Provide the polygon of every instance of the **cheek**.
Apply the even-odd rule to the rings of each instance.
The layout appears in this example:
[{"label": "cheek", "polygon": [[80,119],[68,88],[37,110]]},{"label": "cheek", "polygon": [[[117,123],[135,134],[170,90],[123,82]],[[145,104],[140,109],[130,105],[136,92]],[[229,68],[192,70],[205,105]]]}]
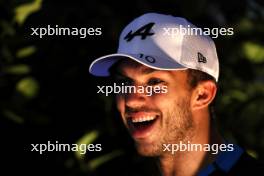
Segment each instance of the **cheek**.
[{"label": "cheek", "polygon": [[123,117],[125,109],[125,104],[124,97],[122,96],[118,96],[117,94],[116,99],[116,104],[117,108],[121,115]]},{"label": "cheek", "polygon": [[179,111],[182,109],[177,109],[178,106],[177,105],[181,104],[182,101],[188,99],[188,98],[190,95],[183,91],[181,92],[174,89],[168,89],[168,92],[163,94],[157,94],[154,96],[153,97],[153,102],[155,102],[155,105],[163,114],[164,115],[168,114],[170,112]]},{"label": "cheek", "polygon": [[167,91],[169,92],[165,93],[156,94],[153,96],[152,97],[153,102],[155,102],[155,105],[162,111],[163,111],[171,107],[172,103],[176,101],[174,100],[177,99],[177,95],[173,94],[174,93]]}]

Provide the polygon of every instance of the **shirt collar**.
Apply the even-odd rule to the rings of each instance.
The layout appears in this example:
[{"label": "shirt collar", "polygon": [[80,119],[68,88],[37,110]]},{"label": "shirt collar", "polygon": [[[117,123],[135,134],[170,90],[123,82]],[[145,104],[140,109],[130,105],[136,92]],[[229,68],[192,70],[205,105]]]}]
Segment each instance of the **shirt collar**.
[{"label": "shirt collar", "polygon": [[[235,164],[239,159],[243,152],[244,152],[242,148],[235,144],[233,144],[233,151],[221,151],[217,156],[216,160],[198,173],[198,176],[207,176],[216,170],[220,170],[223,172],[227,173]],[[229,145],[231,144],[227,143],[225,144]]]}]

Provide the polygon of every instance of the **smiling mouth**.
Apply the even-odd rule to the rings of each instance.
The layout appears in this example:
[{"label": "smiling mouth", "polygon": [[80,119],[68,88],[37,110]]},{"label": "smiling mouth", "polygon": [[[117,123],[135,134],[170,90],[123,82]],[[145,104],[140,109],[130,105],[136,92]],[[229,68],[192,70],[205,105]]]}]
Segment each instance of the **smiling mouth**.
[{"label": "smiling mouth", "polygon": [[140,117],[140,116],[136,118],[134,116],[134,118],[132,117],[128,118],[128,125],[133,137],[137,138],[141,138],[146,136],[148,132],[152,129],[155,123],[159,117],[158,115],[147,115],[149,116],[144,116]]}]

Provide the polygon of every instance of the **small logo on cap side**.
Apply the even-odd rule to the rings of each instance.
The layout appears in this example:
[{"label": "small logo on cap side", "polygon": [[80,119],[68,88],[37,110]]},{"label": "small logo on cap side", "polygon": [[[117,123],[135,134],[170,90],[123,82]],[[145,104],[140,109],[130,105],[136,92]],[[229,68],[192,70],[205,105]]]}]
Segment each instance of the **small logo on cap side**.
[{"label": "small logo on cap side", "polygon": [[198,54],[198,62],[207,63],[207,60],[205,56],[203,56],[203,53],[202,55],[199,51]]},{"label": "small logo on cap side", "polygon": [[153,23],[149,23],[136,30],[133,34],[133,31],[132,30],[124,37],[124,41],[125,40],[128,42],[132,40],[135,36],[141,36],[142,41],[143,40],[146,39],[147,36],[150,36],[154,34],[153,32],[150,32],[155,23],[151,22]]},{"label": "small logo on cap side", "polygon": [[143,58],[150,63],[155,63],[156,61],[156,59],[154,57],[142,54],[141,52],[139,55],[140,58]]}]

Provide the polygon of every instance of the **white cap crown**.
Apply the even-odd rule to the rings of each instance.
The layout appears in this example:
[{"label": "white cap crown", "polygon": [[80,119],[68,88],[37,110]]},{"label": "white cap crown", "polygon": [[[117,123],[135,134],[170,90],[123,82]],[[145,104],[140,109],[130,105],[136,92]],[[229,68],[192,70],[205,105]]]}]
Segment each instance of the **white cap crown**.
[{"label": "white cap crown", "polygon": [[147,13],[135,19],[125,27],[120,36],[119,41],[119,45],[117,53],[101,57],[93,62],[90,67],[90,73],[99,76],[109,76],[109,72],[108,69],[117,61],[123,58],[130,58],[147,66],[155,69],[164,70],[175,70],[191,68],[205,72],[214,77],[217,82],[219,74],[219,63],[214,42],[210,37],[199,33],[192,34],[190,29],[199,29],[185,19],[180,17],[176,17],[154,13]]}]

